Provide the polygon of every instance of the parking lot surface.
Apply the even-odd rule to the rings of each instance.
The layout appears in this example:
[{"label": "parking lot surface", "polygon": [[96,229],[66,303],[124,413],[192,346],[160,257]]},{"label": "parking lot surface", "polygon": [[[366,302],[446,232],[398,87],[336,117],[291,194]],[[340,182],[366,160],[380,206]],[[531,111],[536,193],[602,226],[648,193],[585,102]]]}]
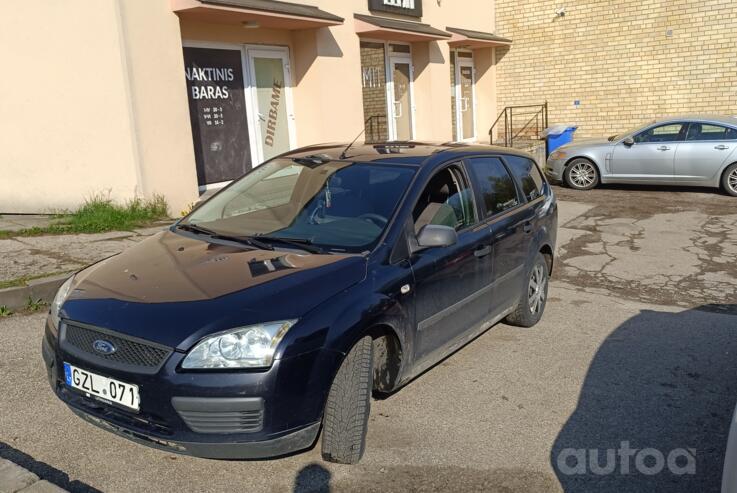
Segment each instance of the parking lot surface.
[{"label": "parking lot surface", "polygon": [[[139,446],[82,422],[50,393],[39,351],[44,315],[16,316],[0,320],[0,390],[0,456],[22,465],[38,476],[71,491],[398,491],[718,491],[729,423],[737,395],[737,332],[735,200],[715,193],[690,190],[607,188],[584,193],[556,188],[560,202],[559,258],[544,319],[534,330],[498,325],[393,395],[372,403],[366,455],[358,466],[339,466],[321,461],[318,445],[309,452],[269,461],[216,461],[179,456]],[[603,467],[608,450],[620,451],[623,441],[632,449],[655,449],[665,456],[675,449],[685,449],[695,460],[694,474],[675,475],[667,468],[653,475],[638,471],[633,457],[628,458],[629,474],[624,474],[618,458],[613,473],[595,474],[588,462],[576,473],[571,473],[571,462],[559,462],[574,450],[596,451]]]}]

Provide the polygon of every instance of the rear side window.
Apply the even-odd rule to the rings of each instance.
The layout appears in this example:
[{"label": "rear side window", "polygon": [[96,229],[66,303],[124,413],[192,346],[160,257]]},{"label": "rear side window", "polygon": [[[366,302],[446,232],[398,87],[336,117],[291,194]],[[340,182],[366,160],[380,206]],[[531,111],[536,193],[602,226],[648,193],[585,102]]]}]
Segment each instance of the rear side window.
[{"label": "rear side window", "polygon": [[507,156],[506,159],[512,172],[518,180],[522,188],[522,191],[527,200],[531,201],[541,196],[544,180],[536,164],[530,159],[519,156]]},{"label": "rear side window", "polygon": [[519,201],[515,184],[501,160],[494,157],[485,157],[483,158],[473,158],[468,161],[470,170],[478,186],[484,206],[485,217],[489,217],[493,215],[514,207],[518,205]]},{"label": "rear side window", "polygon": [[717,125],[697,123],[690,123],[686,141],[704,141],[727,140],[733,140],[737,139],[737,130]]}]

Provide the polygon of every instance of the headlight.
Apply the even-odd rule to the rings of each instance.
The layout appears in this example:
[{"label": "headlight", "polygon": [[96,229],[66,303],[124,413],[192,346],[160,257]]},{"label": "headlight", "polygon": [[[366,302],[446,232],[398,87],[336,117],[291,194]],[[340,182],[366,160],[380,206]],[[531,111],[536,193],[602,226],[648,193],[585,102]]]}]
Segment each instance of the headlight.
[{"label": "headlight", "polygon": [[50,307],[50,314],[52,323],[55,328],[58,329],[60,321],[59,312],[61,307],[67,298],[74,279],[73,275],[60,286]]},{"label": "headlight", "polygon": [[271,366],[276,348],[288,330],[295,324],[298,320],[289,320],[266,323],[234,329],[207,337],[201,341],[191,350],[182,363],[182,367],[186,369],[234,368],[254,368]]},{"label": "headlight", "polygon": [[557,150],[559,151],[555,151],[550,155],[550,159],[555,160],[560,160],[566,157],[567,153],[564,151]]}]

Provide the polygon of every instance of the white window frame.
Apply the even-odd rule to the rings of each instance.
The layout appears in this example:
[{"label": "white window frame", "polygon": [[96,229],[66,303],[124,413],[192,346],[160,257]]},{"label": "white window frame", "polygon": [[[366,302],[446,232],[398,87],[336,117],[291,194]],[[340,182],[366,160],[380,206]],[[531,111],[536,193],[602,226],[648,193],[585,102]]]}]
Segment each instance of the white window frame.
[{"label": "white window frame", "polygon": [[[416,114],[414,83],[414,66],[412,58],[412,47],[410,43],[397,41],[361,37],[360,41],[382,44],[384,46],[385,62],[384,68],[385,72],[386,87],[385,88],[387,120],[387,140],[390,141],[396,140],[396,128],[394,120],[394,91],[393,80],[392,59],[395,59],[401,63],[409,63],[410,69],[410,108],[411,106],[410,125],[411,133],[410,140],[414,139],[416,134]],[[392,55],[390,51],[390,45],[398,45],[409,46],[410,52]]]},{"label": "white window frame", "polygon": [[[455,85],[453,92],[455,100],[456,124],[456,134],[458,142],[474,142],[478,140],[477,117],[477,107],[476,76],[475,59],[473,50],[455,49]],[[463,137],[463,126],[461,106],[462,101],[461,76],[461,67],[470,67],[472,70],[472,95],[473,101],[471,107],[473,114],[472,124],[473,128],[472,136],[465,139]],[[472,58],[461,58],[458,53],[470,53]]]},{"label": "white window frame", "polygon": [[269,45],[248,44],[242,46],[242,53],[243,65],[246,73],[243,77],[247,77],[247,92],[249,96],[246,100],[247,112],[250,116],[249,127],[249,139],[257,145],[252,145],[252,160],[254,168],[264,163],[264,154],[261,145],[262,140],[260,132],[259,117],[256,111],[257,105],[257,97],[255,85],[255,71],[253,61],[253,57],[276,58],[281,58],[283,62],[285,83],[285,97],[290,150],[296,148],[296,127],[292,89],[294,85],[292,77],[290,52],[287,46]]}]

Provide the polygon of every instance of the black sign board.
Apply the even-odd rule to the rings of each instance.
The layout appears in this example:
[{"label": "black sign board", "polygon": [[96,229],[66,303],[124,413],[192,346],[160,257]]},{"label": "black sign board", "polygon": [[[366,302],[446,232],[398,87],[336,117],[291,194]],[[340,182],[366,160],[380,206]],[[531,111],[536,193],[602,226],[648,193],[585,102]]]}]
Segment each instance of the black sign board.
[{"label": "black sign board", "polygon": [[243,70],[240,50],[200,48],[184,47],[185,70],[198,180],[199,185],[228,181],[239,177],[251,168],[251,155],[244,92]]},{"label": "black sign board", "polygon": [[406,15],[414,17],[422,17],[422,0],[369,0],[369,10],[374,11],[387,12]]}]

